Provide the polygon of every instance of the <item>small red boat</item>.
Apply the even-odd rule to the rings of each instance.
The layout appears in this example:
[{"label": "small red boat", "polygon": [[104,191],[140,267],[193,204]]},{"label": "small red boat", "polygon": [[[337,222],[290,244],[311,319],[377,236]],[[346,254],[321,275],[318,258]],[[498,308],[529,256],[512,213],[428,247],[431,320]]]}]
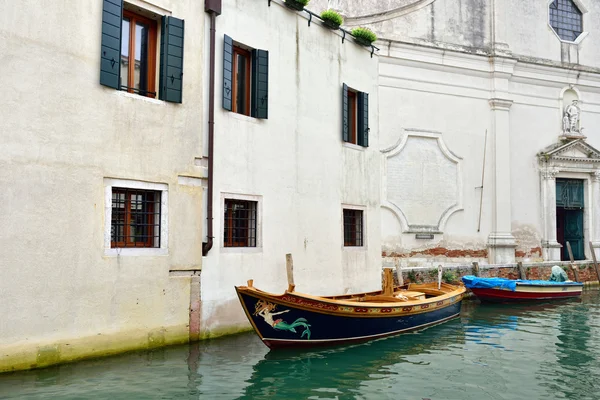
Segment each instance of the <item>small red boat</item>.
[{"label": "small red boat", "polygon": [[549,300],[561,299],[577,297],[581,296],[583,288],[583,283],[570,281],[560,282],[537,280],[513,280],[501,278],[481,278],[470,275],[461,277],[466,287],[472,291],[480,300],[492,302],[513,302]]}]

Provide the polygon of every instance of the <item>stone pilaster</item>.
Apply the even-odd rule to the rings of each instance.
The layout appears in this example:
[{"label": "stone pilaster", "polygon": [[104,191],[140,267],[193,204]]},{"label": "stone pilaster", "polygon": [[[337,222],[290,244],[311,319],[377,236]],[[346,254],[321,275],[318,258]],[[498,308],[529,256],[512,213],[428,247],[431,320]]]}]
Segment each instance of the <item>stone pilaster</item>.
[{"label": "stone pilaster", "polygon": [[515,239],[511,232],[511,193],[510,152],[510,126],[509,111],[512,104],[512,100],[493,98],[489,100],[492,112],[492,141],[493,169],[493,186],[492,231],[488,238],[488,254],[489,262],[495,264],[513,263],[515,259],[515,250],[516,244]]},{"label": "stone pilaster", "polygon": [[560,261],[561,257],[561,250],[562,246],[557,241],[556,210],[556,176],[560,170],[556,168],[548,168],[541,171],[542,181],[543,222],[543,231],[544,235],[542,241],[543,258],[547,261]]},{"label": "stone pilaster", "polygon": [[590,213],[592,222],[591,237],[592,244],[595,249],[596,257],[598,259],[600,259],[600,170],[595,170],[591,175],[592,179],[591,186],[592,197],[591,206],[591,213]]}]

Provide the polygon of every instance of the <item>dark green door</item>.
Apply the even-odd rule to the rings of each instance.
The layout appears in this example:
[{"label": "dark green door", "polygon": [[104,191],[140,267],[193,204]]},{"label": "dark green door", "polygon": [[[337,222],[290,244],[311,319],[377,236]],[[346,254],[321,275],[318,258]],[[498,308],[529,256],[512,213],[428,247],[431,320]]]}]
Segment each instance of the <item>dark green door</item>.
[{"label": "dark green door", "polygon": [[574,260],[585,260],[584,243],[583,215],[584,205],[584,193],[582,180],[568,179],[557,179],[556,184],[557,220],[557,240],[563,246],[561,256],[561,260],[570,260],[566,243],[569,242],[572,249]]}]

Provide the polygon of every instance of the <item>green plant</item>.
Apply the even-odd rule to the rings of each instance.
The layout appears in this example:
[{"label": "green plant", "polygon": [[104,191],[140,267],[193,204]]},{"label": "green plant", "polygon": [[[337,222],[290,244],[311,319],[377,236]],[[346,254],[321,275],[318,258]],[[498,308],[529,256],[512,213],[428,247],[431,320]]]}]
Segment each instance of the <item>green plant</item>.
[{"label": "green plant", "polygon": [[442,273],[442,280],[447,283],[453,283],[457,278],[455,274],[450,271],[447,270]]},{"label": "green plant", "polygon": [[415,272],[412,270],[410,270],[407,275],[408,279],[412,282],[417,282],[417,280]]},{"label": "green plant", "polygon": [[311,1],[309,0],[285,0],[285,5],[295,10],[300,11]]},{"label": "green plant", "polygon": [[370,44],[371,43],[377,40],[377,37],[375,33],[368,28],[362,27],[357,27],[352,30],[351,33],[355,38],[362,42]]},{"label": "green plant", "polygon": [[333,10],[329,9],[322,12],[320,16],[324,21],[327,21],[333,24],[338,26],[343,24],[343,19],[341,15],[340,14]]},{"label": "green plant", "polygon": [[437,276],[438,272],[438,270],[436,269],[430,269],[428,273],[431,278],[435,278]]}]

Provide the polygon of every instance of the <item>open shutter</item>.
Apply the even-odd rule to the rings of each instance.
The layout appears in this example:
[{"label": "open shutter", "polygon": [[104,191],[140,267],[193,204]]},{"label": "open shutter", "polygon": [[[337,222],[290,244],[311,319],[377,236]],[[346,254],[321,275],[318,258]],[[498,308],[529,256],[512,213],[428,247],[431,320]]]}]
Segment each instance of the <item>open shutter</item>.
[{"label": "open shutter", "polygon": [[253,78],[252,101],[252,116],[261,119],[268,119],[268,71],[269,67],[268,62],[268,51],[262,50],[253,50]]},{"label": "open shutter", "polygon": [[102,32],[101,49],[100,84],[117,89],[120,87],[120,65],[121,43],[121,32],[123,4],[121,0],[103,0]]},{"label": "open shutter", "polygon": [[348,97],[348,87],[344,82],[343,87],[343,99],[342,104],[343,102],[342,113],[342,138],[344,142],[349,142],[349,123],[348,116],[349,112]]},{"label": "open shutter", "polygon": [[161,41],[161,51],[160,76],[159,80],[160,84],[159,98],[165,101],[177,103],[182,103],[183,54],[184,44],[184,20],[169,16],[162,16]]},{"label": "open shutter", "polygon": [[233,42],[231,37],[224,35],[223,69],[223,103],[222,105],[224,109],[231,111],[232,109],[232,94],[233,88],[232,83],[233,75]]},{"label": "open shutter", "polygon": [[369,116],[368,97],[368,93],[360,92],[358,94],[358,130],[357,134],[358,136],[357,140],[359,145],[366,147],[368,147],[369,139]]}]

